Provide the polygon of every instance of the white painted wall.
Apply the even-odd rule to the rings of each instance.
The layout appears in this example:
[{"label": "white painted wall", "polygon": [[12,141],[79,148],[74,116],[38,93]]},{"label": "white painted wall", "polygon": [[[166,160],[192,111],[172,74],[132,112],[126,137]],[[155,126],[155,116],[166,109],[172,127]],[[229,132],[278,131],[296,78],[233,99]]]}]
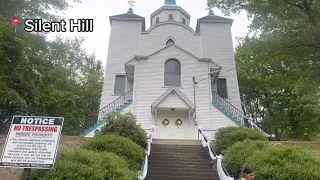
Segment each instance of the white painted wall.
[{"label": "white painted wall", "polygon": [[[142,22],[134,21],[113,21],[112,23],[109,44],[108,57],[106,65],[105,78],[104,82],[101,102],[100,106],[101,108],[107,105],[114,100],[120,96],[113,96],[114,92],[115,74],[125,74],[125,68],[124,63],[131,59],[136,55],[139,54],[140,49],[141,31]],[[129,89],[131,85],[129,82],[126,89]]]},{"label": "white painted wall", "polygon": [[165,47],[166,45],[166,40],[170,37],[172,37],[175,42],[175,44],[187,51],[198,57],[200,56],[201,48],[201,36],[199,35],[195,35],[194,31],[189,27],[189,28],[186,26],[180,23],[170,22],[166,22],[168,23],[160,24],[158,25],[150,28],[147,33],[142,33],[141,40],[141,55],[149,55]]},{"label": "white painted wall", "polygon": [[[228,99],[226,99],[236,107],[241,110],[241,105],[239,89],[236,71],[235,61],[232,40],[231,25],[226,23],[201,23],[200,26],[201,31],[202,47],[202,56],[205,57],[212,58],[212,60],[218,64],[223,68],[222,72],[221,77],[227,77]],[[230,72],[224,73],[226,71]]]}]

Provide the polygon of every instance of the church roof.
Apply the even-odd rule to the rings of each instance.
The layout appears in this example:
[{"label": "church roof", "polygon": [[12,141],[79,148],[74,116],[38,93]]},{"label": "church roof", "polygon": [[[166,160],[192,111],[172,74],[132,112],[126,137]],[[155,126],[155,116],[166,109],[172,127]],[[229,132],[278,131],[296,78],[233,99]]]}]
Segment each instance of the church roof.
[{"label": "church roof", "polygon": [[196,30],[195,32],[198,33],[200,32],[200,23],[203,22],[209,22],[224,23],[228,23],[232,24],[233,23],[233,19],[225,18],[226,17],[217,16],[214,14],[212,10],[210,10],[208,15],[198,19],[197,21]]},{"label": "church roof", "polygon": [[131,8],[130,8],[127,13],[111,16],[109,17],[110,23],[111,26],[113,20],[126,21],[141,21],[142,23],[142,30],[145,31],[145,18],[138,15],[134,14]]}]

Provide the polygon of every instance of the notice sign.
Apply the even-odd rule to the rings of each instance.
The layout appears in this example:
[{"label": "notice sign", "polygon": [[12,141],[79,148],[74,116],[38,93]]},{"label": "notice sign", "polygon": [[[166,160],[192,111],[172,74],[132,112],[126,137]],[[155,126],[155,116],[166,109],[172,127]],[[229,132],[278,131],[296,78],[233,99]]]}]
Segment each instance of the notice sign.
[{"label": "notice sign", "polygon": [[55,160],[61,133],[64,118],[60,117],[49,117],[27,116],[14,116],[12,122],[6,141],[2,155],[0,161],[0,167],[29,168],[48,169],[53,167]]}]

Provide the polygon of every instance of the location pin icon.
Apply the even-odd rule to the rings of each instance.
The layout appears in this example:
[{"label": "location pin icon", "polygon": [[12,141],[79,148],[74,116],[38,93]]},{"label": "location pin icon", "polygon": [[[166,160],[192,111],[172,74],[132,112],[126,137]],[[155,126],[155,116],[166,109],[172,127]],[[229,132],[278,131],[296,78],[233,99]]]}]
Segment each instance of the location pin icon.
[{"label": "location pin icon", "polygon": [[13,17],[11,21],[11,22],[15,27],[15,33],[16,31],[16,27],[19,23],[20,25],[20,21],[19,18],[15,17]]}]

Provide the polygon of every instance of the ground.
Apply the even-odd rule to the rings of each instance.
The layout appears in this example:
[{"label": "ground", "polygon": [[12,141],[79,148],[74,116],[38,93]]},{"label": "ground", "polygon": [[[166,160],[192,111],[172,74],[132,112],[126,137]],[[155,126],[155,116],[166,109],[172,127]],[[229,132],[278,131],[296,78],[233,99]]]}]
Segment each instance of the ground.
[{"label": "ground", "polygon": [[[59,146],[59,150],[62,150],[68,148],[77,148],[82,144],[84,143],[87,138],[80,137],[74,136],[62,136]],[[20,179],[21,173],[22,173],[22,169],[10,168],[1,168],[0,166],[0,180],[16,180]],[[6,138],[6,136],[4,135],[0,135],[0,157],[2,154],[3,148]]]},{"label": "ground", "polygon": [[[320,141],[283,141],[281,142],[274,142],[277,143],[281,143],[281,145],[288,146],[301,147],[299,148],[305,149],[309,151],[319,158],[320,158]],[[59,147],[59,151],[67,148],[69,149],[73,148],[77,148],[87,140],[87,138],[80,137],[76,136],[62,136]],[[0,180],[17,180],[20,178],[22,171],[21,169],[9,168],[0,168]],[[0,156],[2,153],[3,148],[6,138],[5,140],[6,135],[0,135]]]}]

